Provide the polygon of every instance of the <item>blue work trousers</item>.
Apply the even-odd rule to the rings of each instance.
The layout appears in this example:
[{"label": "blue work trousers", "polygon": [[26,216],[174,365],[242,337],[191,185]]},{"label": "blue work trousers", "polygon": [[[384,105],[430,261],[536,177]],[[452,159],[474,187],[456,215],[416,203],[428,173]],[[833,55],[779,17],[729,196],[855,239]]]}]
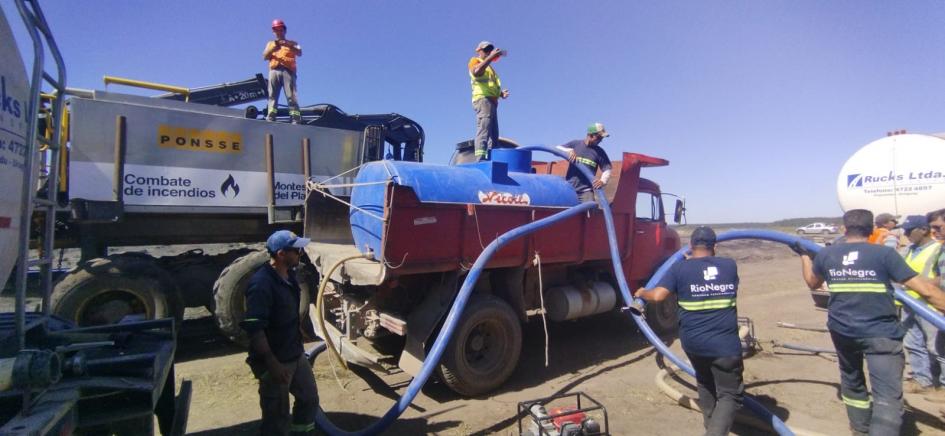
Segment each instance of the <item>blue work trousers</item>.
[{"label": "blue work trousers", "polygon": [[938,373],[938,386],[945,386],[945,334],[938,329],[930,322],[919,316],[907,307],[902,307],[902,325],[906,332],[903,343],[911,370],[913,380],[923,387],[934,387],[935,373]]},{"label": "blue work trousers", "polygon": [[696,373],[698,393],[698,403],[703,413],[705,432],[705,436],[723,436],[728,435],[737,411],[742,407],[744,391],[743,376],[743,361],[742,356],[716,357],[702,356],[686,353]]},{"label": "blue work trousers", "polygon": [[[851,338],[831,331],[831,336],[837,352],[841,378],[841,398],[846,407],[851,427],[856,432],[873,436],[896,436],[900,434],[903,411],[902,377],[905,361],[903,351],[902,340],[891,338]],[[867,387],[864,359],[869,373],[869,391]]]}]

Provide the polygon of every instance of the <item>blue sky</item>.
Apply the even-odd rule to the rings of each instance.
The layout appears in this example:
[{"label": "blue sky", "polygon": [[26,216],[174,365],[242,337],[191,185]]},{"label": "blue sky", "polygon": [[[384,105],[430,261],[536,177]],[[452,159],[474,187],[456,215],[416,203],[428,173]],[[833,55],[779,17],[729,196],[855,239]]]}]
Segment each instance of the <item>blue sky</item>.
[{"label": "blue sky", "polygon": [[[670,166],[644,171],[665,190],[687,197],[690,222],[768,221],[792,217],[840,214],[834,184],[842,163],[858,148],[896,128],[919,134],[945,131],[945,30],[945,1],[836,1],[538,2],[328,1],[284,2],[236,1],[48,1],[42,3],[66,60],[70,86],[101,89],[106,74],[192,87],[245,79],[267,68],[261,57],[273,17],[287,21],[289,38],[299,41],[305,51],[299,62],[301,104],[333,103],[350,113],[401,113],[422,123],[427,133],[426,161],[445,164],[456,143],[475,134],[466,64],[477,42],[487,38],[511,53],[495,66],[511,97],[499,106],[500,133],[525,144],[558,144],[580,137],[589,122],[602,121],[613,135],[603,144],[613,159],[628,150],[670,159]],[[25,51],[12,2],[1,3]]]}]

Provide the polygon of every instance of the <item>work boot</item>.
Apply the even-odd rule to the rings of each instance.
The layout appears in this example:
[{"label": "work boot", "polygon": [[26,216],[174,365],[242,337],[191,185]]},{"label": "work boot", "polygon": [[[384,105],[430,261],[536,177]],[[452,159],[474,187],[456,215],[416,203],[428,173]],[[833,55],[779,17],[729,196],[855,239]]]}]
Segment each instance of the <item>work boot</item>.
[{"label": "work boot", "polygon": [[908,380],[904,382],[903,388],[903,392],[907,393],[918,394],[926,394],[930,393],[934,390],[934,386],[930,385],[926,386],[921,384],[914,380]]}]

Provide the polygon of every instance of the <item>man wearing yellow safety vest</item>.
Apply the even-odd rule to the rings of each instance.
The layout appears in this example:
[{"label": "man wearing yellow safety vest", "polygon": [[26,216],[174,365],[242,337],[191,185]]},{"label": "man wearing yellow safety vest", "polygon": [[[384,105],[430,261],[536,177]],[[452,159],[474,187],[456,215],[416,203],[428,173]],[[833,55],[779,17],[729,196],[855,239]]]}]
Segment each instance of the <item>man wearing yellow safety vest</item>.
[{"label": "man wearing yellow safety vest", "polygon": [[[940,242],[945,243],[945,209],[940,209],[930,212],[926,215],[933,238]],[[945,248],[943,248],[936,261],[934,272],[936,276],[935,282],[941,290],[945,290],[945,261]],[[936,354],[940,357],[945,355],[945,331],[940,330],[936,332],[933,344]],[[933,401],[940,402],[945,402],[945,387],[940,383],[935,398],[926,398]],[[940,413],[945,418],[945,408],[941,408]]]},{"label": "man wearing yellow safety vest", "polygon": [[263,57],[269,64],[267,121],[274,121],[276,116],[278,99],[281,91],[284,90],[289,108],[290,119],[293,124],[298,124],[301,120],[301,114],[298,101],[296,82],[296,72],[297,68],[296,57],[302,55],[301,46],[296,42],[285,38],[287,28],[283,20],[277,19],[272,21],[272,29],[275,39],[268,42],[264,50]]},{"label": "man wearing yellow safety vest", "polygon": [[[846,228],[846,242],[825,247],[812,259],[811,254],[795,246],[801,257],[803,279],[811,289],[817,289],[826,281],[830,291],[827,326],[836,349],[841,377],[841,398],[846,407],[848,418],[854,435],[900,435],[903,411],[902,376],[905,362],[902,340],[905,333],[899,320],[894,302],[893,282],[901,283],[914,290],[936,309],[945,311],[945,294],[932,281],[918,275],[894,249],[881,245],[871,244],[867,241],[873,229],[873,214],[864,209],[852,209],[843,214],[843,222]],[[868,391],[863,361],[868,367],[870,383]]]},{"label": "man wearing yellow safety vest", "polygon": [[[945,357],[936,353],[935,340],[938,335],[938,329],[928,321],[917,316],[909,307],[896,303],[901,306],[901,317],[903,327],[906,331],[903,343],[912,372],[912,382],[905,390],[915,393],[930,393],[935,390],[934,373],[933,368],[945,369]],[[941,252],[942,244],[932,239],[927,217],[922,215],[911,215],[906,217],[901,227],[911,244],[904,249],[903,256],[907,264],[916,272],[922,276],[933,280],[937,279],[935,264]],[[940,386],[945,385],[945,373],[939,373],[938,382]],[[921,299],[918,293],[906,287],[906,292],[913,297]]]},{"label": "man wearing yellow safety vest", "polygon": [[742,406],[744,388],[742,351],[738,331],[736,297],[739,280],[735,261],[729,258],[715,256],[716,234],[711,228],[702,226],[694,229],[690,237],[691,257],[673,265],[658,285],[652,289],[639,288],[634,296],[653,302],[663,301],[672,294],[677,297],[679,317],[679,337],[683,348],[695,371],[698,388],[698,403],[704,417],[705,436],[723,436],[728,434],[736,413]]},{"label": "man wearing yellow safety vest", "polygon": [[472,104],[476,114],[477,128],[474,144],[476,158],[481,161],[487,159],[489,151],[498,144],[499,135],[497,114],[498,98],[507,99],[509,95],[509,89],[501,89],[501,82],[499,78],[491,64],[506,54],[505,50],[497,49],[490,41],[481,41],[476,48],[477,56],[471,58],[468,63],[468,71],[471,79],[472,95]]}]

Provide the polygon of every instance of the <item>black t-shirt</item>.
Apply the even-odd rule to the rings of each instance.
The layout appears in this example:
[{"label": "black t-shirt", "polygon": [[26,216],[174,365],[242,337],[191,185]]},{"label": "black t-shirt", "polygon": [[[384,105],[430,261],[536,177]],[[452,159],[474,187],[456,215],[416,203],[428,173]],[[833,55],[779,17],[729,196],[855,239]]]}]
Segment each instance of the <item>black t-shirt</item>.
[{"label": "black t-shirt", "polygon": [[566,178],[572,185],[577,193],[581,193],[592,189],[591,181],[586,180],[580,170],[575,167],[575,164],[584,166],[589,171],[592,176],[596,174],[597,170],[605,171],[611,169],[611,163],[605,151],[600,146],[589,146],[584,143],[584,140],[573,140],[561,146],[563,147],[573,149],[576,155],[575,162],[570,164],[566,174]]},{"label": "black t-shirt", "polygon": [[830,290],[828,305],[828,329],[844,336],[855,338],[881,337],[898,339],[905,336],[895,309],[892,281],[901,282],[906,281],[917,275],[895,250],[889,247],[864,242],[835,244],[824,248],[814,258],[813,271],[825,280]]},{"label": "black t-shirt", "polygon": [[677,296],[680,329],[679,334],[683,349],[688,353],[708,357],[728,357],[741,355],[741,346],[738,334],[736,299],[739,280],[735,260],[723,257],[710,256],[690,259],[675,263],[657,286],[665,288]]},{"label": "black t-shirt", "polygon": [[[268,262],[253,274],[246,292],[246,315],[240,326],[251,335],[257,331],[264,330],[269,345],[274,355],[280,362],[287,363],[298,359],[304,352],[300,328],[300,320],[299,311],[301,290],[294,275],[290,273],[288,281],[282,279],[270,264]],[[251,366],[265,363],[250,348],[248,360]]]}]

